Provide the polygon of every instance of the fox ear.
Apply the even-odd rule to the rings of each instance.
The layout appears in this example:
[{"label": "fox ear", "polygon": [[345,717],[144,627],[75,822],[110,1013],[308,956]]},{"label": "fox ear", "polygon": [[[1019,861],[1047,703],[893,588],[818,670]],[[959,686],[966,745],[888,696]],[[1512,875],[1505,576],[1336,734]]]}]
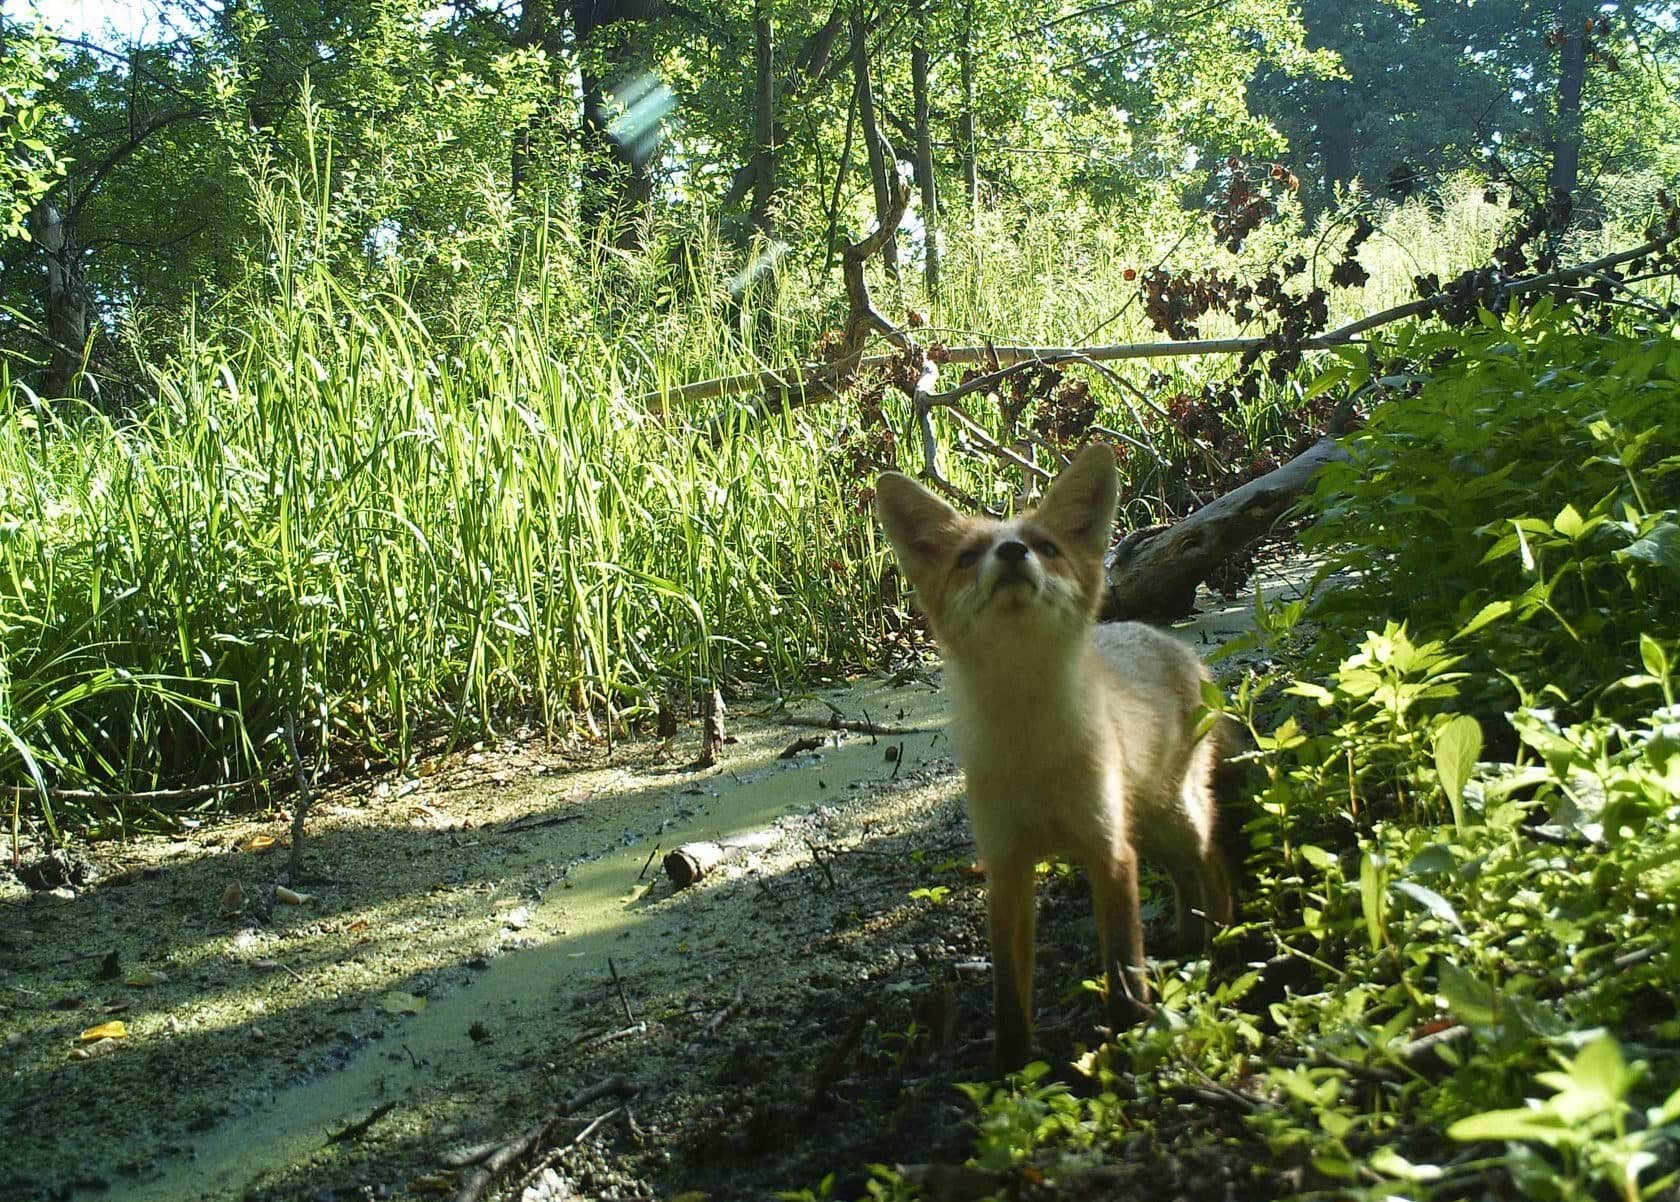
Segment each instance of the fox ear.
[{"label": "fox ear", "polygon": [[948,546],[964,520],[960,513],[917,482],[899,472],[881,474],[876,483],[875,508],[882,526],[907,573],[916,573]]},{"label": "fox ear", "polygon": [[1114,452],[1106,444],[1092,443],[1080,452],[1047,491],[1037,511],[1038,520],[1087,553],[1100,556],[1107,551],[1112,536],[1118,492],[1118,482]]}]

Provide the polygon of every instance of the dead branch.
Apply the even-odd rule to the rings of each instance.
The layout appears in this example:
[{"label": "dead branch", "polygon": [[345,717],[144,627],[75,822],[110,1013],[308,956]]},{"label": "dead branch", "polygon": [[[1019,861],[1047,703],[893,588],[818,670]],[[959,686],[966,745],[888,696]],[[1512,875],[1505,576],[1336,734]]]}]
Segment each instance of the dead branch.
[{"label": "dead branch", "polygon": [[[1118,344],[1102,346],[1034,346],[991,343],[938,349],[940,364],[990,364],[994,376],[1003,369],[1031,364],[1053,364],[1082,361],[1099,362],[1241,353],[1265,349],[1267,340],[1256,336],[1236,338]],[[775,398],[761,406],[765,412],[826,400],[843,390],[832,364],[785,371],[768,371],[720,377],[644,394],[636,402],[646,408],[667,411],[670,404],[752,392],[769,393]],[[1680,233],[1666,233],[1635,247],[1553,272],[1505,281],[1498,290],[1503,298],[1582,279],[1663,250],[1680,238]],[[1441,294],[1380,310],[1301,343],[1301,350],[1325,350],[1350,343],[1366,332],[1407,318],[1425,315],[1445,305],[1451,297]],[[857,358],[849,363],[849,374],[893,363],[897,355],[862,356],[860,343]],[[870,305],[861,321],[865,341],[869,331],[893,329]],[[847,332],[848,352],[852,335],[865,311],[854,308]],[[908,189],[898,180],[896,205],[908,202]],[[895,330],[894,344],[908,350],[909,339]],[[848,255],[866,244],[860,243],[846,249]],[[856,299],[848,279],[848,301]],[[863,256],[865,260],[879,249],[878,245]],[[897,206],[896,217],[902,218],[903,208]]]},{"label": "dead branch", "polygon": [[[177,789],[114,793],[82,789],[46,789],[45,796],[49,802],[93,802],[113,805],[142,804],[191,803],[254,786],[259,782],[255,777],[239,781]],[[0,797],[23,799],[42,796],[42,791],[34,786],[0,785]]]},{"label": "dead branch", "polygon": [[520,1135],[502,1144],[476,1149],[483,1153],[478,1167],[468,1176],[454,1196],[454,1202],[479,1202],[497,1176],[528,1153],[545,1137],[554,1123],[606,1095],[626,1096],[634,1094],[635,1090],[623,1077],[614,1076],[573,1096],[547,1111],[540,1121]]},{"label": "dead branch", "polygon": [[292,712],[288,707],[284,714],[284,734],[294,770],[297,797],[291,825],[291,844],[288,861],[287,878],[293,881],[302,880],[303,849],[306,816],[312,803],[312,797],[299,749]]},{"label": "dead branch", "polygon": [[1349,458],[1335,438],[1326,437],[1281,467],[1211,502],[1170,527],[1153,527],[1129,533],[1109,554],[1107,566],[1109,593],[1103,612],[1104,619],[1172,620],[1190,613],[1197,584],[1215,567],[1269,531],[1325,464]]},{"label": "dead branch", "polygon": [[724,728],[725,705],[720,690],[714,687],[705,698],[702,748],[695,766],[699,768],[712,768],[718,763],[727,739]]},{"label": "dead branch", "polygon": [[836,717],[824,718],[797,716],[785,716],[777,719],[778,724],[783,725],[891,737],[938,733],[937,728],[902,726],[844,719]]},{"label": "dead branch", "polygon": [[381,1118],[397,1106],[397,1100],[390,1100],[377,1107],[365,1117],[346,1126],[328,1136],[328,1143],[344,1142],[357,1139],[368,1130]]}]

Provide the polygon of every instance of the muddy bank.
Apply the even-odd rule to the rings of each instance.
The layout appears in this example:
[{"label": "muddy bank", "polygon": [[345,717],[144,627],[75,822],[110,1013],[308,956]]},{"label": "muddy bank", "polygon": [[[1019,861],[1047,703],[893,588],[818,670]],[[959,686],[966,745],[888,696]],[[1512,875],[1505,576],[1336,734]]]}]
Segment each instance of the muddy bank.
[{"label": "muddy bank", "polygon": [[[935,678],[906,683],[867,680],[789,708],[813,719],[834,712],[918,732],[886,738],[784,725],[772,717],[733,719],[734,742],[718,769],[687,768],[700,732],[687,728],[669,753],[653,740],[573,759],[530,740],[457,756],[415,780],[366,781],[316,801],[302,905],[269,904],[284,861],[285,816],[93,849],[97,880],[83,891],[29,896],[12,881],[0,887],[0,1015],[9,1152],[0,1166],[0,1197],[121,1199],[447,1197],[470,1176],[463,1149],[510,1139],[566,1096],[618,1075],[635,1095],[603,1098],[544,1134],[555,1163],[501,1183],[535,1197],[770,1197],[773,1190],[814,1186],[827,1166],[963,1157],[968,1108],[951,1084],[986,1076],[989,987],[980,900]],[[1069,877],[1045,887],[1043,981],[1076,985],[1092,941],[1082,883]],[[681,892],[665,879],[658,859],[680,843],[770,831],[759,846]],[[1084,997],[1047,990],[1043,1042],[1071,1054],[1091,1028]],[[1246,625],[1247,605],[1215,607],[1183,634],[1206,648]],[[114,1021],[123,1037],[93,1045],[82,1033]],[[779,759],[799,738],[821,743]]]}]

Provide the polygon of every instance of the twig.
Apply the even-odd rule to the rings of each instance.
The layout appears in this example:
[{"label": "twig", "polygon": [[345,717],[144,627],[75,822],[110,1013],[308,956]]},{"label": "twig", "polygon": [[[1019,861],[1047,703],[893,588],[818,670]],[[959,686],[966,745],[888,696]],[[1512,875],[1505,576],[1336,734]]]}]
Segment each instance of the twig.
[{"label": "twig", "polygon": [[328,1144],[344,1142],[358,1138],[368,1130],[381,1118],[392,1110],[398,1105],[398,1101],[394,1099],[381,1104],[365,1117],[329,1135],[327,1140]]},{"label": "twig", "polygon": [[582,811],[543,818],[523,818],[514,820],[502,828],[500,833],[507,834],[539,829],[574,821],[581,820],[585,815]]},{"label": "twig", "polygon": [[650,1029],[647,1021],[643,1020],[620,1029],[595,1035],[586,1035],[577,1041],[580,1046],[597,1046],[633,1036],[645,1035]]},{"label": "twig", "polygon": [[868,721],[860,721],[832,718],[826,719],[791,715],[778,718],[777,724],[828,730],[837,730],[874,736],[885,736],[889,737],[939,733],[936,728],[912,727],[878,724]]},{"label": "twig", "polygon": [[[72,802],[87,801],[119,805],[134,803],[144,804],[199,801],[221,794],[253,786],[260,782],[256,777],[234,782],[177,789],[114,793],[82,789],[47,789],[45,796],[51,802]],[[40,798],[41,790],[33,786],[0,785],[0,795],[10,799]]]},{"label": "twig", "polygon": [[632,1024],[636,1022],[629,1003],[622,983],[612,958],[608,957],[607,961],[612,980],[625,1015],[626,1022]]},{"label": "twig", "polygon": [[609,1094],[624,1096],[631,1095],[636,1091],[621,1077],[615,1076],[585,1090],[548,1111],[538,1123],[517,1137],[502,1144],[473,1150],[482,1154],[477,1161],[466,1161],[480,1164],[455,1193],[453,1202],[479,1202],[497,1176],[532,1149],[541,1140],[556,1121]]},{"label": "twig", "polygon": [[580,1144],[597,1130],[606,1122],[622,1112],[628,1113],[626,1106],[618,1106],[598,1116],[569,1140],[539,1157],[513,1188],[511,1193],[521,1195],[534,1184],[544,1171],[549,1169],[561,1159],[566,1153]]},{"label": "twig", "polygon": [[831,891],[838,887],[829,865],[824,860],[818,846],[808,839],[804,843],[810,851],[816,864],[822,872]]},{"label": "twig", "polygon": [[301,878],[302,872],[305,819],[312,800],[297,741],[293,714],[289,706],[284,712],[284,735],[292,762],[298,795],[298,800],[293,813],[287,877],[295,881]]},{"label": "twig", "polygon": [[660,849],[660,845],[656,844],[655,848],[651,851],[640,873],[638,874],[637,881],[643,880],[648,869],[657,855]]},{"label": "twig", "polygon": [[702,1028],[698,1036],[699,1040],[710,1038],[738,1011],[742,1004],[744,995],[739,987],[730,1002],[711,1017]]},{"label": "twig", "polygon": [[855,1013],[839,1040],[814,1076],[811,1096],[806,1109],[807,1118],[820,1112],[826,1103],[828,1091],[857,1044],[869,1019],[873,1016],[872,1008],[865,1008]]}]

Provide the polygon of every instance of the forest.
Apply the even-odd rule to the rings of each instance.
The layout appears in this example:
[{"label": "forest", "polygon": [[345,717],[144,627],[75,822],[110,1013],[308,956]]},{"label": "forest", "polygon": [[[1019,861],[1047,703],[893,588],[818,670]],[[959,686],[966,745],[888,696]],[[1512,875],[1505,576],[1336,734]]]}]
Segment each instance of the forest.
[{"label": "forest", "polygon": [[[5,0],[0,7],[0,807],[0,1198],[11,1200],[1080,1199],[1654,1202],[1680,1193],[1680,5],[1643,0],[755,0]],[[1011,531],[1096,444],[1116,460],[1116,523],[1091,568],[1098,623],[1147,622],[1208,663],[1191,741],[1222,732],[1216,848],[1235,906],[1175,943],[1175,869],[1142,858],[1139,1021],[1118,1023],[1101,882],[1054,855],[1034,864],[1037,1003],[1025,1067],[1007,1063],[993,854],[980,855],[951,709],[963,667],[890,514],[899,472],[985,529]],[[1034,644],[995,648],[1027,667],[1013,700],[1032,727]]]}]

